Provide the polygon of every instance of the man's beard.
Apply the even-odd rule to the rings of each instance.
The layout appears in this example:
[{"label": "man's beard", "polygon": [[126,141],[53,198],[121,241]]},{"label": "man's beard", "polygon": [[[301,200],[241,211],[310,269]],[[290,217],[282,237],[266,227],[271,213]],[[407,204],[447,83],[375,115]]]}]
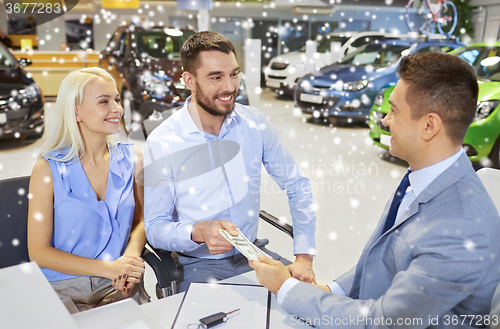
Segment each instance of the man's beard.
[{"label": "man's beard", "polygon": [[222,97],[232,96],[232,100],[231,104],[219,104],[225,109],[223,110],[218,109],[216,103],[216,96],[212,100],[202,92],[198,84],[196,82],[197,93],[196,97],[196,101],[205,111],[214,116],[225,116],[231,114],[234,108],[235,98],[237,93],[237,89],[232,93],[217,96]]}]

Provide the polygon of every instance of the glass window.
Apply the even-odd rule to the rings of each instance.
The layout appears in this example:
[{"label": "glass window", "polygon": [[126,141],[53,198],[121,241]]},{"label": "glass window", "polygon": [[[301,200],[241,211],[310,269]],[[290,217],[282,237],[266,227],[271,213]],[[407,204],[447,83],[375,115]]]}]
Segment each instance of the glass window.
[{"label": "glass window", "polygon": [[118,44],[121,34],[120,32],[115,32],[113,36],[110,40],[108,44],[109,49],[106,50],[110,51],[113,51],[117,49]]},{"label": "glass window", "polygon": [[308,21],[299,21],[294,23],[293,21],[283,21],[282,25],[279,29],[280,40],[281,46],[281,52],[285,53],[298,50],[303,47],[308,39]]},{"label": "glass window", "polygon": [[369,36],[366,36],[358,38],[352,42],[351,47],[356,47],[356,48],[364,45],[373,41],[374,39],[373,37]]},{"label": "glass window", "polygon": [[477,59],[476,67],[476,71],[479,78],[483,78],[489,80],[496,81],[500,81],[500,48],[492,48],[487,51],[482,53],[482,56]]},{"label": "glass window", "polygon": [[454,54],[465,60],[474,67],[477,74],[478,78],[483,79],[495,81],[500,81],[500,47],[476,47],[474,48],[464,47]]},{"label": "glass window", "polygon": [[7,49],[2,46],[0,46],[0,68],[10,68],[15,67],[16,60],[15,59],[9,52]]},{"label": "glass window", "polygon": [[423,47],[416,51],[416,53],[436,52],[444,53],[447,52],[448,52],[453,49],[452,48],[448,46],[442,45],[430,45],[432,46]]},{"label": "glass window", "polygon": [[117,49],[119,52],[119,56],[123,56],[127,47],[128,43],[128,39],[127,34],[126,32],[123,32],[119,40]]},{"label": "glass window", "polygon": [[409,48],[409,46],[390,45],[384,44],[381,45],[377,44],[370,44],[360,48],[354,52],[348,55],[341,60],[339,64],[346,65],[357,65],[361,66],[366,65],[372,65],[376,67],[383,67],[391,65],[398,61],[403,51]]},{"label": "glass window", "polygon": [[472,66],[476,59],[479,54],[479,50],[475,49],[471,49],[460,53],[461,54],[458,54],[459,57],[465,60]]},{"label": "glass window", "polygon": [[[328,35],[324,36],[319,37],[321,38],[316,38],[318,42],[317,48],[317,52],[323,53],[327,53],[330,52],[331,46],[329,45],[333,42],[340,42],[342,46],[343,45],[349,40],[349,37],[333,36]],[[303,48],[303,51],[305,51],[305,48]]]},{"label": "glass window", "polygon": [[142,31],[136,32],[136,51],[140,54],[146,54],[152,57],[161,58],[166,58],[170,56],[176,58],[180,56],[179,53],[184,43],[195,32],[188,30],[182,30],[166,29],[163,31]]}]

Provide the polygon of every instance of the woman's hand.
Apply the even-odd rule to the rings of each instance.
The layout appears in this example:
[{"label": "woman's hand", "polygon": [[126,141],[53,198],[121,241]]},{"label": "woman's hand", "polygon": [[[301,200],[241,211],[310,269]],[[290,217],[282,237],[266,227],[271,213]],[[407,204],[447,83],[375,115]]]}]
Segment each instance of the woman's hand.
[{"label": "woman's hand", "polygon": [[128,281],[127,280],[129,277],[127,275],[121,276],[123,275],[120,275],[112,281],[112,286],[117,290],[121,291],[124,297],[129,297],[130,294],[133,288],[135,287],[136,283]]},{"label": "woman's hand", "polygon": [[126,277],[126,281],[133,283],[139,283],[145,271],[145,265],[143,260],[139,257],[136,257],[124,255],[116,260],[111,262],[107,262],[107,266],[106,272],[104,277],[113,280],[118,279],[117,281],[123,280],[124,277]]}]

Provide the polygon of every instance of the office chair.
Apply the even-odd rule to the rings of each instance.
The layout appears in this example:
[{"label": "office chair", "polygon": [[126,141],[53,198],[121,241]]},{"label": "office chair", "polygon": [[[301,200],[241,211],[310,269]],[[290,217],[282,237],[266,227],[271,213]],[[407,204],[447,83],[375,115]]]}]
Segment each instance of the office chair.
[{"label": "office chair", "polygon": [[0,258],[0,268],[7,267],[30,261],[29,258],[27,244],[27,229],[28,207],[28,196],[30,176],[25,176],[0,181],[0,252],[2,256]]},{"label": "office chair", "polygon": [[[4,268],[26,262],[30,262],[28,251],[27,236],[28,205],[29,201],[28,196],[30,176],[1,180],[0,181],[0,268]],[[163,297],[177,293],[176,283],[181,277],[179,272],[170,254],[163,250],[156,250],[148,245],[143,252],[142,257],[145,261],[153,270],[157,279],[157,296],[161,290]]]},{"label": "office chair", "polygon": [[[153,269],[156,275],[158,282],[156,285],[156,294],[158,299],[160,299],[177,293],[177,285],[178,281],[182,276],[180,271],[176,266],[175,262],[170,252],[162,249],[156,249],[149,245],[147,247],[153,251],[146,250],[142,257]],[[284,222],[263,210],[259,211],[259,217],[266,222],[293,238],[293,227],[287,223]]]},{"label": "office chair", "polygon": [[496,207],[498,212],[500,213],[500,170],[491,168],[483,168],[479,170],[478,169],[477,174],[491,198]]}]

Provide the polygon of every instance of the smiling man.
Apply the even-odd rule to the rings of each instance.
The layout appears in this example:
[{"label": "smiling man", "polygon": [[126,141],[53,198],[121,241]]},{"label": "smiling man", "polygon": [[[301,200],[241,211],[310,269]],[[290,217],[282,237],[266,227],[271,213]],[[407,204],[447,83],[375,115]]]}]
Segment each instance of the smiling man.
[{"label": "smiling man", "polygon": [[[180,287],[181,292],[186,290],[191,282],[207,282],[224,279],[250,270],[247,259],[219,234],[219,229],[225,229],[237,236],[236,228],[257,245],[284,263],[289,264],[287,271],[296,278],[308,282],[313,281],[312,261],[315,254],[315,241],[314,236],[316,220],[312,205],[312,195],[309,181],[301,172],[293,157],[282,143],[276,130],[263,114],[257,109],[235,103],[239,85],[239,67],[233,45],[224,37],[216,32],[198,32],[186,41],[180,52],[184,72],[183,80],[192,93],[183,107],[164,122],[149,135],[146,145],[145,166],[145,223],[148,240],[154,247],[173,251],[184,274]],[[294,252],[296,258],[293,264],[264,248],[265,242],[256,240],[260,206],[260,181],[262,164],[282,189],[286,189],[294,228]]]},{"label": "smiling man", "polygon": [[497,323],[500,319],[488,316],[494,290],[500,279],[500,220],[496,209],[461,147],[466,132],[476,113],[478,87],[475,73],[469,64],[456,56],[438,53],[426,53],[403,57],[399,67],[400,79],[390,97],[391,110],[382,122],[389,128],[392,135],[390,153],[408,162],[409,168],[397,190],[387,204],[377,227],[365,247],[356,266],[327,286],[315,286],[292,279],[280,263],[262,258],[260,262],[251,262],[261,283],[277,295],[278,301],[286,311],[310,322],[317,327],[360,328],[463,328],[487,327],[493,321]]}]

